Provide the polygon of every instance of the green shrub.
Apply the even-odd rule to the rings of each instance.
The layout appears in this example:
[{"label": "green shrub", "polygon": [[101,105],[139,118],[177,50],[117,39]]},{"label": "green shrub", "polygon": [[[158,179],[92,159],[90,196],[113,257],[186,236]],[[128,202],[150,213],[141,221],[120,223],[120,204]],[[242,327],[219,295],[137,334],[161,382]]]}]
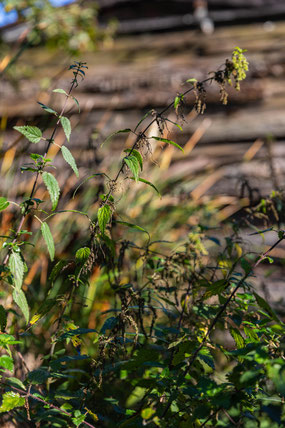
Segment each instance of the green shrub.
[{"label": "green shrub", "polygon": [[[256,266],[267,259],[269,251],[258,255],[244,250],[240,232],[241,223],[231,222],[231,235],[222,241],[212,235],[210,222],[206,224],[211,215],[206,208],[197,225],[190,228],[178,242],[166,242],[167,229],[159,229],[160,236],[153,240],[155,217],[165,221],[166,215],[151,205],[149,198],[123,199],[133,207],[142,204],[141,218],[146,219],[143,226],[127,217],[128,205],[117,207],[120,201],[120,180],[128,183],[127,196],[133,186],[150,191],[159,198],[160,194],[156,184],[149,181],[150,175],[144,175],[145,159],[150,152],[152,141],[172,146],[183,152],[183,147],[165,137],[164,128],[170,123],[181,128],[180,124],[168,119],[167,112],[173,107],[179,117],[184,98],[192,91],[196,94],[195,108],[201,113],[205,110],[206,84],[215,82],[219,85],[222,103],[227,101],[226,85],[234,80],[236,89],[244,78],[248,65],[241,49],[236,48],[224,67],[214,73],[204,81],[188,80],[189,88],[160,113],[152,110],[145,115],[134,130],[123,129],[113,133],[134,133],[135,141],[131,149],[125,149],[118,171],[113,180],[106,174],[96,172],[80,183],[76,191],[81,199],[81,189],[93,180],[100,179],[104,189],[95,216],[93,200],[89,201],[90,210],[85,211],[64,209],[57,210],[61,190],[52,169],[52,162],[47,156],[58,129],[62,126],[68,142],[71,134],[71,124],[65,113],[68,102],[78,103],[71,93],[80,76],[85,77],[86,65],[76,61],[70,68],[74,76],[69,92],[56,89],[66,100],[60,113],[41,103],[42,108],[58,119],[50,137],[36,126],[19,126],[14,128],[33,144],[46,143],[45,155],[31,154],[31,164],[22,166],[22,170],[36,175],[30,196],[17,206],[21,217],[9,236],[4,236],[1,276],[3,287],[3,304],[0,308],[1,384],[3,393],[0,412],[17,426],[30,426],[163,427],[240,426],[251,427],[280,426],[284,421],[284,377],[285,369],[283,345],[284,325],[272,308],[253,288],[252,280]],[[35,249],[29,250],[29,235],[33,232],[23,229],[27,219],[32,217],[37,221],[51,262],[48,285],[43,290],[34,283],[29,291],[24,283],[32,250],[37,258],[41,247],[40,239],[35,241]],[[54,241],[50,220],[64,213],[81,216],[88,225],[85,236],[76,243],[76,253],[68,259],[57,251],[60,242]],[[269,209],[283,203],[281,194],[275,193],[252,210],[251,216],[267,218]],[[69,168],[78,176],[76,161],[65,143],[59,150]],[[48,203],[34,196],[42,181],[51,199]],[[35,360],[40,356],[42,362],[30,372],[24,359],[31,354]],[[3,196],[0,200],[0,210],[8,210],[11,203]],[[156,123],[159,135],[148,137],[147,130]],[[183,215],[174,210],[168,214],[174,217],[172,224]],[[63,225],[62,238],[68,240],[68,229]],[[275,246],[284,239],[282,230],[277,237]],[[96,311],[96,304],[101,301],[106,304]],[[147,208],[152,219],[148,227]]]}]

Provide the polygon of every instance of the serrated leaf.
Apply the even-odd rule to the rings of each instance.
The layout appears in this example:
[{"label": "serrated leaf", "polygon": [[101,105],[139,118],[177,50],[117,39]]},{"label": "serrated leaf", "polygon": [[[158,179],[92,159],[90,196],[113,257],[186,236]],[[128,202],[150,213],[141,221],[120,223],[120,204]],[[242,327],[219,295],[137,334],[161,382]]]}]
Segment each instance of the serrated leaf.
[{"label": "serrated leaf", "polygon": [[106,143],[114,136],[121,133],[126,133],[131,132],[131,129],[127,128],[125,129],[119,130],[114,132],[107,137],[103,142],[101,145],[101,147]]},{"label": "serrated leaf", "polygon": [[243,348],[244,346],[244,339],[241,334],[238,330],[239,329],[234,328],[230,328],[230,333],[234,340],[236,344],[238,349]]},{"label": "serrated leaf", "polygon": [[280,323],[280,320],[275,312],[271,307],[260,295],[255,292],[253,292],[254,295],[257,302],[260,307],[260,308],[264,309],[267,314],[273,319],[277,322]]},{"label": "serrated leaf", "polygon": [[12,252],[9,258],[9,269],[13,276],[13,282],[17,290],[20,290],[23,282],[24,273],[25,269],[24,263],[21,257],[20,253]]},{"label": "serrated leaf", "polygon": [[42,107],[40,108],[42,108],[47,112],[53,114],[57,116],[59,114],[56,111],[51,108],[40,102],[37,103]]},{"label": "serrated leaf", "polygon": [[13,377],[8,377],[10,378],[6,378],[5,381],[8,385],[10,385],[20,388],[24,390],[26,390],[26,388],[22,381],[20,379]]},{"label": "serrated leaf", "polygon": [[128,227],[145,233],[149,236],[149,233],[143,228],[137,225],[127,222],[123,221],[118,221],[117,219],[116,223],[124,225]]},{"label": "serrated leaf", "polygon": [[41,369],[36,369],[28,373],[28,381],[32,384],[36,385],[37,384],[42,384],[49,378],[50,374],[48,371],[40,368]]},{"label": "serrated leaf", "polygon": [[136,157],[132,155],[125,158],[124,157],[124,161],[129,168],[133,174],[136,182],[139,178],[139,163]]},{"label": "serrated leaf", "polygon": [[41,140],[42,136],[42,132],[41,131],[38,127],[34,126],[15,126],[12,128],[16,130],[26,137],[29,141],[33,143],[37,143]]},{"label": "serrated leaf", "polygon": [[110,205],[105,205],[98,209],[98,221],[99,227],[103,235],[105,234],[106,225],[107,225],[110,219],[111,215],[111,210],[109,206]]},{"label": "serrated leaf", "polygon": [[16,341],[13,335],[6,334],[5,333],[0,335],[0,344],[1,348],[3,345],[6,349],[7,345],[11,345],[21,343],[20,341]]},{"label": "serrated leaf", "polygon": [[60,121],[62,125],[64,132],[68,141],[69,141],[71,133],[71,125],[70,121],[67,117],[63,116],[60,119]]},{"label": "serrated leaf", "polygon": [[80,263],[85,263],[89,257],[91,251],[90,248],[86,247],[84,247],[77,250],[75,257],[77,262]]},{"label": "serrated leaf", "polygon": [[79,174],[75,159],[70,151],[66,146],[62,146],[61,149],[63,157],[65,160],[70,166],[74,172],[77,177],[79,178]]},{"label": "serrated leaf", "polygon": [[42,174],[43,180],[49,193],[52,204],[52,210],[55,210],[56,207],[58,202],[60,191],[60,189],[57,181],[53,175],[47,172],[45,172]]},{"label": "serrated leaf", "polygon": [[25,405],[25,398],[20,396],[20,394],[12,391],[8,391],[3,394],[2,399],[2,403],[0,407],[0,413],[10,411],[17,407],[20,407]]},{"label": "serrated leaf", "polygon": [[2,355],[0,358],[0,367],[1,367],[12,372],[13,372],[14,368],[14,364],[13,360],[10,356],[6,355]]},{"label": "serrated leaf", "polygon": [[5,309],[1,304],[0,306],[0,331],[3,332],[5,330],[7,322],[7,314]]},{"label": "serrated leaf", "polygon": [[44,239],[47,246],[51,261],[55,260],[54,259],[55,253],[55,249],[53,237],[51,233],[50,229],[47,223],[45,222],[44,221],[41,225],[41,231]]},{"label": "serrated leaf", "polygon": [[131,156],[135,156],[137,159],[139,163],[141,170],[142,172],[143,168],[143,159],[139,151],[138,151],[134,149],[125,149],[124,152],[129,153],[131,152]]},{"label": "serrated leaf", "polygon": [[13,298],[14,302],[18,305],[22,312],[24,316],[27,323],[29,322],[29,309],[27,301],[25,295],[21,289],[20,290],[14,289],[13,294]]},{"label": "serrated leaf", "polygon": [[59,260],[55,265],[52,270],[50,274],[49,279],[50,282],[54,282],[57,277],[63,268],[67,263],[65,260]]},{"label": "serrated leaf", "polygon": [[138,180],[135,180],[135,177],[130,177],[131,180],[132,178],[132,180],[141,182],[150,186],[157,192],[160,197],[161,197],[161,194],[160,193],[154,184],[150,182],[149,181],[142,178],[138,178]]},{"label": "serrated leaf", "polygon": [[58,89],[54,89],[53,92],[57,93],[61,93],[66,95],[67,97],[68,95],[65,90],[64,90],[60,88],[56,88]]},{"label": "serrated leaf", "polygon": [[174,146],[183,152],[184,152],[183,148],[179,145],[171,140],[165,138],[152,136],[151,138],[155,139],[155,140],[163,142]]},{"label": "serrated leaf", "polygon": [[9,203],[5,197],[0,197],[0,211],[2,211],[6,209],[9,205]]}]

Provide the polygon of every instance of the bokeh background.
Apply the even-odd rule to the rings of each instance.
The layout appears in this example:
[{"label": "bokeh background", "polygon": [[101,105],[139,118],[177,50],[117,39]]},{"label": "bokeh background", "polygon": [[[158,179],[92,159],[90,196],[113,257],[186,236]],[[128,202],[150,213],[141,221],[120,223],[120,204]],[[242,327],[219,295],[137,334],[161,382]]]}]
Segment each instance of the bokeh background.
[{"label": "bokeh background", "polygon": [[[71,77],[68,67],[74,59],[88,62],[87,74],[74,93],[80,104],[80,114],[75,105],[70,105],[69,112],[73,130],[69,147],[77,161],[80,173],[79,181],[65,165],[54,146],[49,154],[57,168],[56,176],[63,188],[59,209],[79,209],[95,216],[104,184],[100,179],[89,180],[72,196],[79,183],[91,175],[100,172],[116,175],[123,149],[132,145],[132,135],[119,134],[102,147],[102,143],[109,134],[119,129],[133,128],[147,111],[163,109],[176,95],[186,89],[184,82],[191,77],[201,80],[220,67],[236,46],[246,49],[250,67],[248,76],[239,93],[230,90],[228,106],[221,105],[218,87],[207,87],[206,112],[199,117],[193,108],[194,96],[186,97],[182,121],[183,133],[176,126],[165,128],[165,136],[184,147],[184,155],[172,147],[153,146],[142,176],[154,182],[164,197],[160,199],[142,184],[129,189],[122,178],[117,190],[120,218],[146,228],[154,238],[180,242],[198,223],[213,229],[213,235],[222,238],[228,220],[241,216],[248,207],[253,207],[274,190],[283,189],[285,177],[285,3],[278,0],[161,0],[143,1],[137,0],[59,1],[6,1],[0,3],[0,153],[1,195],[19,203],[31,188],[33,181],[31,173],[20,173],[20,166],[30,161],[28,155],[36,149],[12,129],[14,125],[37,124],[50,136],[53,123],[37,100],[59,111],[62,104],[62,96],[51,92],[56,88],[68,89]],[[82,217],[65,213],[52,218],[50,225],[55,235],[58,257],[72,255],[87,238],[88,223]],[[271,253],[280,263],[273,271],[259,266],[255,283],[281,312],[283,295],[283,261],[285,248],[281,245]],[[45,252],[35,249],[29,254],[31,269],[25,280],[26,291],[41,300],[45,297],[49,265]],[[108,296],[101,290],[98,271],[94,271],[88,296],[91,305],[89,327],[96,325],[96,312],[108,308]],[[261,237],[248,235],[253,230],[244,228],[244,240],[267,250],[277,237],[275,233],[267,233],[263,243]],[[19,211],[11,204],[11,209],[4,212],[1,221],[1,234],[6,235]],[[56,135],[56,143],[60,145],[66,140],[62,131]],[[40,186],[35,197],[47,199],[44,188]],[[34,230],[36,239],[38,226],[29,221],[27,228]],[[264,270],[270,274],[270,280],[264,284]],[[102,292],[100,303],[94,301],[95,295]],[[155,135],[158,131],[154,125],[148,135]],[[177,120],[173,111],[169,118]]]}]

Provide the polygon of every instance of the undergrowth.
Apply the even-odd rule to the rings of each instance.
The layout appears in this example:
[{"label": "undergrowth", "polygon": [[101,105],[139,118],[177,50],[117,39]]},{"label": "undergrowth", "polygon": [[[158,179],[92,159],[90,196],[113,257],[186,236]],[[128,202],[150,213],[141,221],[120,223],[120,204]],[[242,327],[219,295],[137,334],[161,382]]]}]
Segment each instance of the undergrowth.
[{"label": "undergrowth", "polygon": [[[61,192],[49,153],[59,129],[63,129],[67,142],[57,149],[78,178],[79,172],[75,159],[67,146],[72,131],[70,120],[65,116],[67,107],[72,101],[79,109],[79,103],[73,96],[73,90],[85,76],[87,65],[79,61],[70,66],[73,77],[69,90],[54,89],[65,100],[60,113],[40,102],[41,107],[57,121],[50,136],[34,125],[15,126],[15,130],[32,143],[46,145],[42,152],[30,154],[31,162],[22,166],[21,171],[35,176],[29,195],[20,203],[0,197],[0,210],[17,209],[18,219],[9,234],[3,236],[1,274],[2,288],[0,312],[1,377],[2,401],[0,408],[3,423],[10,421],[15,426],[164,427],[239,426],[252,427],[281,426],[284,421],[285,369],[283,344],[284,324],[278,315],[254,287],[255,270],[261,262],[273,262],[268,253],[283,240],[282,219],[284,194],[277,190],[253,207],[247,207],[243,217],[226,225],[226,238],[217,237],[211,229],[213,212],[207,208],[201,209],[193,204],[183,213],[151,205],[155,195],[159,202],[161,190],[150,179],[149,164],[155,145],[170,146],[182,152],[184,148],[166,137],[168,127],[184,127],[183,104],[190,91],[195,94],[195,108],[199,114],[206,110],[207,84],[218,84],[222,104],[227,102],[227,86],[233,84],[238,91],[249,67],[242,49],[235,47],[231,59],[202,82],[187,79],[188,90],[179,94],[161,113],[150,109],[133,130],[127,128],[114,132],[104,143],[117,133],[132,134],[136,137],[132,147],[124,149],[116,175],[112,178],[106,173],[95,171],[77,185],[73,197],[81,198],[82,190],[96,180],[97,192],[89,191],[87,211],[65,207],[57,209]],[[76,253],[64,255],[58,250],[62,242],[54,240],[53,218],[63,215],[81,216],[86,229],[78,241],[62,222],[61,239],[76,248]],[[276,231],[276,243],[264,253],[254,251],[244,241],[242,229],[245,225],[255,227],[255,234]],[[50,259],[48,283],[42,284],[37,276],[33,282],[27,280],[42,251],[42,238]],[[189,212],[199,218],[191,223],[177,242],[168,242],[169,228],[189,217]],[[127,217],[129,207],[145,220],[143,226]],[[50,201],[38,198],[37,193],[44,185]],[[140,191],[146,188],[153,193],[152,199]],[[167,115],[173,109],[178,119],[173,120]],[[158,129],[154,136],[148,134],[155,124]],[[272,224],[272,215],[277,221],[277,229]],[[265,224],[263,232],[259,227],[261,221]],[[30,358],[36,361],[31,369]]]}]

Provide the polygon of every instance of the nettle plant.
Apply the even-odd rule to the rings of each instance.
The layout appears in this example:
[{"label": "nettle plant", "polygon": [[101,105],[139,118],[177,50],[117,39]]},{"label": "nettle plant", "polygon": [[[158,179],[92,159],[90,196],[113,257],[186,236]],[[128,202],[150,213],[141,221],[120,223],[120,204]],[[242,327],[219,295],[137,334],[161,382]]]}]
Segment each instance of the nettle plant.
[{"label": "nettle plant", "polygon": [[[141,182],[159,193],[154,183],[142,177],[145,158],[151,151],[151,139],[171,145],[182,151],[182,147],[165,136],[164,130],[170,122],[182,130],[181,125],[167,118],[167,112],[173,108],[180,117],[183,103],[190,92],[196,94],[195,107],[200,114],[205,110],[206,84],[217,82],[220,89],[221,101],[227,103],[226,86],[234,81],[237,90],[249,67],[242,49],[235,48],[231,60],[227,60],[223,68],[213,73],[204,81],[188,80],[189,89],[177,95],[172,103],[159,113],[153,110],[147,112],[134,129],[122,129],[110,135],[133,132],[136,137],[131,148],[126,149],[116,176],[112,180],[107,174],[96,172],[88,177],[103,179],[105,192],[101,196],[97,214],[81,212],[89,221],[85,242],[69,260],[56,255],[56,244],[47,221],[58,214],[56,210],[60,195],[60,186],[51,171],[52,161],[47,157],[49,149],[54,143],[57,130],[61,125],[69,142],[71,131],[70,121],[64,114],[69,100],[77,101],[71,93],[78,84],[78,78],[85,76],[86,63],[76,62],[70,67],[74,75],[69,91],[55,89],[66,98],[60,115],[49,106],[41,105],[48,113],[57,117],[56,125],[50,137],[45,137],[37,126],[19,126],[15,128],[32,143],[46,142],[45,155],[31,154],[33,165],[25,165],[21,170],[35,173],[35,178],[31,193],[18,207],[21,212],[19,223],[9,236],[4,236],[1,276],[7,303],[0,306],[1,386],[3,393],[0,409],[4,421],[12,421],[16,426],[163,427],[240,426],[253,427],[278,426],[284,421],[285,369],[283,345],[284,325],[271,307],[253,288],[250,280],[258,263],[267,259],[268,252],[257,256],[243,251],[238,224],[232,224],[232,232],[223,245],[216,238],[210,237],[208,227],[201,225],[195,226],[179,246],[168,243],[170,249],[165,254],[157,241],[152,241],[148,231],[138,225],[120,220],[116,209],[119,178],[128,179],[131,185]],[[27,299],[22,287],[28,269],[25,237],[32,232],[23,229],[27,218],[33,216],[38,223],[52,263],[49,279],[49,291],[40,305],[34,305],[32,298]],[[90,284],[94,280],[104,288],[104,297],[111,305],[97,317],[95,328],[89,328],[88,320],[92,315],[92,305],[85,308]],[[34,196],[42,181],[47,188],[51,202],[51,213],[46,212],[50,205]],[[78,177],[77,162],[64,144],[60,149],[64,158]],[[134,242],[122,237],[122,229],[141,232],[147,239]],[[41,364],[31,371],[24,360],[28,352],[41,357]],[[210,239],[216,243],[218,250],[211,254],[206,246]],[[148,136],[147,132],[154,123],[158,127],[158,136]],[[1,211],[7,209],[10,202],[4,196],[0,200]],[[280,230],[276,246],[284,237]],[[19,308],[25,318],[19,317]],[[144,120],[149,123],[142,129]],[[31,317],[29,307],[34,309]]]}]

